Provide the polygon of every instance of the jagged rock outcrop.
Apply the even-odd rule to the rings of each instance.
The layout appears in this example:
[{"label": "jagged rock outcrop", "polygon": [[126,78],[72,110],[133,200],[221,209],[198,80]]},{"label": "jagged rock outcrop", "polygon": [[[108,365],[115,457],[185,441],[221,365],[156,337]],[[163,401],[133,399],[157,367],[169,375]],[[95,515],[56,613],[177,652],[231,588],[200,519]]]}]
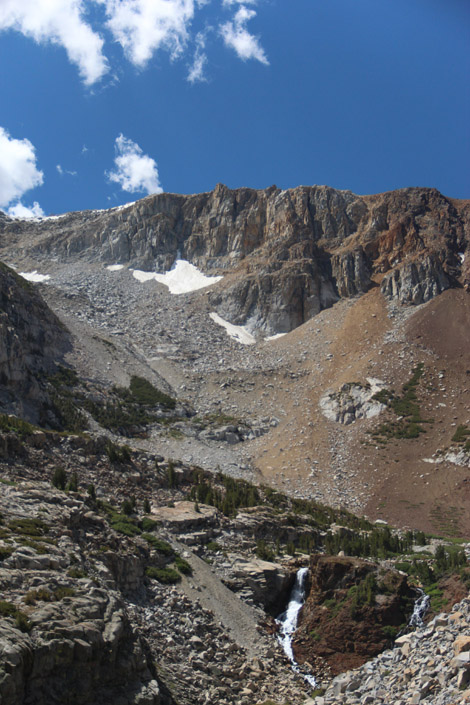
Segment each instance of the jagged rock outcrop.
[{"label": "jagged rock outcrop", "polygon": [[83,585],[84,593],[39,607],[30,615],[31,635],[23,633],[12,625],[2,624],[0,635],[2,666],[0,670],[0,687],[3,702],[9,705],[55,703],[72,702],[78,705],[110,705],[118,700],[135,705],[159,705],[161,701],[158,683],[152,676],[142,640],[132,627],[127,616],[124,604],[118,595],[96,588],[91,584]]},{"label": "jagged rock outcrop", "polygon": [[64,327],[44,302],[33,286],[0,262],[0,411],[19,415],[37,421],[39,411],[48,399],[42,383],[45,376],[54,372],[58,361],[69,345],[68,334]]},{"label": "jagged rock outcrop", "polygon": [[460,281],[465,284],[468,278],[462,257],[468,247],[470,212],[464,202],[447,199],[434,189],[411,188],[365,197],[323,186],[299,187],[283,191],[273,186],[265,190],[241,189],[231,190],[220,184],[212,192],[187,196],[166,193],[148,197],[131,205],[104,211],[73,213],[35,223],[0,218],[0,244],[14,257],[53,255],[60,259],[83,258],[110,263],[118,262],[149,270],[166,271],[179,255],[204,270],[224,274],[224,280],[211,290],[209,297],[217,312],[232,322],[270,333],[286,332],[304,322],[342,297],[348,297],[363,293],[373,285],[375,275],[389,274],[383,284],[384,295],[404,303],[421,303]]},{"label": "jagged rock outcrop", "polygon": [[338,392],[329,393],[321,398],[319,405],[324,416],[330,420],[347,425],[360,418],[373,418],[382,412],[387,407],[374,396],[385,387],[384,383],[374,378],[368,378],[367,383],[363,384],[357,383],[345,383]]},{"label": "jagged rock outcrop", "polygon": [[403,304],[420,304],[425,303],[451,286],[451,281],[444,271],[442,263],[436,257],[427,256],[417,261],[406,262],[401,266],[396,268],[386,275],[381,285],[381,291],[389,300],[397,300]]}]

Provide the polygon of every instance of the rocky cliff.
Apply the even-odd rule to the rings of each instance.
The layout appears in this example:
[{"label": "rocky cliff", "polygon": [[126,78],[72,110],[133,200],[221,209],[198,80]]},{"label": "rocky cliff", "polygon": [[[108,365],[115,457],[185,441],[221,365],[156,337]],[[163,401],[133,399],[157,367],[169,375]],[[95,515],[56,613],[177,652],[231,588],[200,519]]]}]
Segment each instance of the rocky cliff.
[{"label": "rocky cliff", "polygon": [[34,223],[0,217],[0,250],[8,248],[9,257],[20,258],[50,256],[64,260],[83,258],[111,264],[116,262],[151,271],[167,271],[179,255],[207,272],[224,274],[224,280],[212,288],[209,295],[211,304],[221,315],[232,322],[270,333],[289,331],[340,299],[363,293],[381,281],[383,295],[404,303],[423,303],[450,286],[470,286],[469,258],[465,258],[470,233],[470,208],[467,203],[448,199],[434,189],[412,188],[371,196],[361,196],[323,186],[301,187],[282,191],[274,186],[264,190],[243,189],[231,190],[219,184],[212,192],[188,196],[169,194],[151,196],[128,206],[105,211],[74,213]]},{"label": "rocky cliff", "polygon": [[55,371],[57,363],[69,345],[69,337],[64,327],[44,302],[33,286],[9,268],[0,263],[0,411],[16,414],[31,419],[36,420],[41,409],[47,400],[47,395],[44,387],[45,377]]},{"label": "rocky cliff", "polygon": [[394,570],[380,569],[372,562],[350,557],[312,555],[310,563],[310,589],[300,617],[300,627],[294,643],[294,652],[300,662],[316,657],[325,659],[333,673],[337,674],[347,669],[356,667],[383,650],[406,622],[412,600],[417,592],[409,587],[406,576]]}]

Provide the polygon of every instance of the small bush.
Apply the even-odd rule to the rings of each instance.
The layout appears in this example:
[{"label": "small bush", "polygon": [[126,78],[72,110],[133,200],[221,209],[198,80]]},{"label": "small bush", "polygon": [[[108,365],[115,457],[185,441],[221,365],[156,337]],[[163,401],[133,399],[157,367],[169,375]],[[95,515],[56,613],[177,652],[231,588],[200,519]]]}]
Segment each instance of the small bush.
[{"label": "small bush", "polygon": [[17,609],[15,605],[9,602],[2,600],[0,600],[0,616],[5,617],[12,617],[16,614]]},{"label": "small bush", "polygon": [[147,517],[143,517],[141,523],[143,531],[147,532],[151,531],[158,526],[158,522]]},{"label": "small bush", "polygon": [[125,515],[130,516],[133,512],[134,508],[132,503],[130,499],[125,499],[123,502],[122,507],[122,511]]},{"label": "small bush", "polygon": [[79,568],[70,568],[67,572],[68,577],[76,578],[78,579],[87,577],[87,573],[83,570]]},{"label": "small bush", "polygon": [[27,633],[32,630],[32,625],[25,614],[21,611],[17,611],[15,615],[15,626],[21,631]]},{"label": "small bush", "polygon": [[385,625],[381,628],[383,633],[386,638],[391,640],[395,639],[399,630],[399,627],[394,626],[390,625]]},{"label": "small bush", "polygon": [[262,560],[269,561],[273,561],[275,557],[273,551],[270,547],[266,545],[266,542],[262,539],[258,539],[256,546],[256,556]]},{"label": "small bush", "polygon": [[8,547],[2,546],[4,547],[0,547],[0,562],[1,562],[7,558],[13,553],[13,549]]},{"label": "small bush", "polygon": [[146,574],[149,578],[157,580],[163,584],[175,584],[181,581],[181,575],[175,570],[171,568],[157,568],[152,566],[146,569]]},{"label": "small bush", "polygon": [[67,480],[67,476],[66,472],[63,467],[57,467],[54,472],[51,482],[57,489],[64,490],[66,486]]},{"label": "small bush", "polygon": [[218,543],[214,541],[211,541],[207,543],[206,548],[207,550],[215,552],[223,550],[222,549],[222,547]]},{"label": "small bush", "polygon": [[76,593],[75,589],[71,587],[65,586],[59,586],[54,592],[54,596],[55,600],[59,601],[66,597],[71,597],[75,595]]},{"label": "small bush", "polygon": [[15,622],[15,626],[19,629],[24,632],[28,632],[31,630],[32,626],[27,617],[24,613],[18,610],[15,605],[4,600],[0,600],[0,617],[9,617],[14,618]]},{"label": "small bush", "polygon": [[451,440],[457,443],[462,443],[467,440],[467,436],[470,436],[470,431],[465,424],[460,424],[457,428]]},{"label": "small bush", "polygon": [[174,551],[170,544],[162,540],[151,534],[145,533],[141,535],[156,551],[166,556],[170,556],[174,555]]},{"label": "small bush", "polygon": [[175,564],[177,568],[180,572],[181,573],[185,575],[192,575],[193,571],[192,568],[188,562],[184,559],[178,555],[176,555],[174,561]]},{"label": "small bush", "polygon": [[76,492],[78,491],[78,480],[77,473],[75,472],[74,471],[69,481],[66,486],[67,491]]},{"label": "small bush", "polygon": [[116,531],[125,535],[129,537],[133,537],[141,534],[140,528],[134,523],[125,515],[117,514],[111,521],[111,527]]},{"label": "small bush", "polygon": [[126,445],[122,446],[109,442],[106,447],[106,453],[111,463],[115,463],[128,464],[131,462],[131,448]]}]

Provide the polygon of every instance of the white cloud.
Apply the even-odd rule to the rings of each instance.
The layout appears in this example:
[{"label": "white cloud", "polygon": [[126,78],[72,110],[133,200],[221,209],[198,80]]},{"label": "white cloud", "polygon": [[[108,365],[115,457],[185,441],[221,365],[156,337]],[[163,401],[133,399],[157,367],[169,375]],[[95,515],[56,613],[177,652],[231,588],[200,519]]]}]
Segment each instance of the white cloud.
[{"label": "white cloud", "polygon": [[194,16],[195,6],[195,0],[96,0],[105,5],[108,20],[107,25],[114,37],[121,45],[130,61],[138,67],[144,67],[151,58],[155,51],[162,49],[168,50],[173,58],[179,57],[186,45],[189,37],[189,27]]},{"label": "white cloud", "polygon": [[[167,51],[173,61],[183,55],[188,58],[188,49],[195,41],[196,47],[187,78],[192,83],[204,81],[207,62],[207,53],[204,46],[198,43],[198,37],[208,32],[195,34],[192,30],[192,22],[208,12],[207,6],[211,5],[212,23],[217,26],[226,46],[233,49],[241,60],[255,59],[264,64],[269,64],[258,38],[248,31],[247,24],[257,13],[252,9],[260,0],[218,0],[216,4],[210,0],[0,0],[0,31],[11,30],[17,31],[39,43],[51,43],[61,46],[66,50],[69,60],[77,66],[83,82],[90,87],[111,70],[104,52],[104,36],[111,37],[122,46],[125,55],[131,63],[140,68],[145,67],[157,51]],[[91,7],[97,4],[104,8],[103,20],[99,18],[99,13],[87,15]],[[224,22],[222,18],[228,9],[233,14],[232,19]]]},{"label": "white cloud", "polygon": [[7,212],[10,217],[20,219],[28,219],[44,217],[45,213],[37,201],[35,201],[33,206],[29,207],[25,206],[20,202],[16,203],[15,205],[10,207]]},{"label": "white cloud", "polygon": [[223,6],[227,6],[230,7],[234,5],[239,5],[256,4],[258,0],[223,0]]},{"label": "white cloud", "polygon": [[56,167],[57,172],[62,176],[66,175],[75,176],[76,176],[78,172],[65,169],[59,164],[57,164]]},{"label": "white cloud", "polygon": [[[220,30],[225,43],[229,47],[234,49],[237,54],[242,60],[255,59],[266,65],[270,64],[259,42],[258,38],[248,32],[246,25],[249,20],[256,16],[256,12],[247,8],[243,5],[239,7],[232,21],[227,22],[220,26]],[[229,1],[224,3],[229,5],[234,3]]]},{"label": "white cloud", "polygon": [[144,154],[141,148],[136,143],[120,134],[115,143],[116,154],[115,161],[116,170],[107,173],[109,180],[118,183],[124,191],[133,192],[143,191],[149,194],[154,193],[161,193],[163,190],[160,184],[157,165],[154,159]]},{"label": "white cloud", "polygon": [[13,139],[4,128],[0,127],[0,206],[6,206],[13,201],[20,199],[25,192],[42,184],[43,180],[43,173],[37,169],[36,164],[35,148],[28,139]]},{"label": "white cloud", "polygon": [[40,43],[49,41],[64,47],[71,61],[78,66],[81,77],[86,85],[91,85],[100,79],[108,70],[107,61],[102,52],[103,40],[83,19],[85,8],[85,0],[0,0],[0,30],[11,29],[16,30]]},{"label": "white cloud", "polygon": [[194,55],[193,61],[188,74],[187,79],[190,83],[203,82],[207,81],[205,74],[205,69],[207,62],[207,56],[205,52],[206,40],[204,33],[198,33],[196,37],[196,49]]}]

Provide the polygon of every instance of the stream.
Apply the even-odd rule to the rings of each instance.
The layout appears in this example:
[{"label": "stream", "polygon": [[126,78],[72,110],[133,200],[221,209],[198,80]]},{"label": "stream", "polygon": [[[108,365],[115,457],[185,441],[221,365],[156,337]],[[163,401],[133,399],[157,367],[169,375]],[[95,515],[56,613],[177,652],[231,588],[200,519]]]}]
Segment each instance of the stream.
[{"label": "stream", "polygon": [[419,627],[423,625],[423,618],[429,608],[430,598],[422,589],[419,589],[419,597],[415,600],[413,612],[411,616],[409,621],[408,626],[413,627]]},{"label": "stream", "polygon": [[[297,626],[298,615],[304,603],[305,597],[305,584],[308,571],[308,567],[298,569],[295,581],[286,610],[277,617],[276,621],[279,626],[279,631],[277,637],[286,655],[291,663],[292,669],[301,676],[314,688],[316,684],[314,676],[302,672],[301,668],[295,659],[292,646],[292,639]],[[419,627],[423,625],[423,618],[429,607],[430,597],[421,589],[419,596],[415,601],[413,612],[408,623],[408,627]]]},{"label": "stream", "polygon": [[304,603],[305,595],[305,583],[309,568],[305,567],[298,570],[287,608],[276,620],[280,627],[278,635],[278,639],[285,653],[292,665],[292,669],[301,676],[313,687],[315,687],[315,678],[311,675],[306,674],[302,672],[301,668],[297,663],[294,656],[292,646],[292,638],[297,626],[298,614]]}]

